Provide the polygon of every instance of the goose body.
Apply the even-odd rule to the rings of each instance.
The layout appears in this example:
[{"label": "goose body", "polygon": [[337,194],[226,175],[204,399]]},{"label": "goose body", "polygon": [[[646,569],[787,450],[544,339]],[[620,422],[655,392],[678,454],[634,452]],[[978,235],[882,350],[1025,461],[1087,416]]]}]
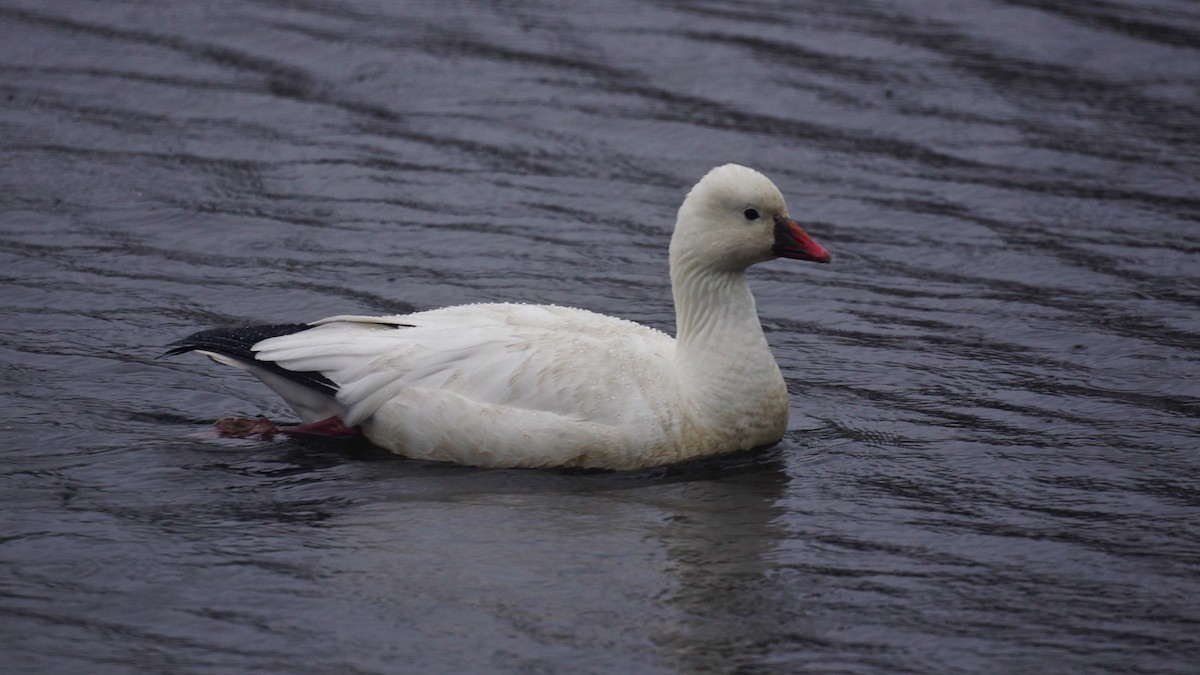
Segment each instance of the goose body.
[{"label": "goose body", "polygon": [[371,442],[401,455],[486,467],[577,467],[625,470],[774,444],[787,429],[788,399],[784,381],[764,337],[744,272],[754,263],[782,256],[828,263],[829,255],[789,218],[781,193],[760,173],[738,165],[726,165],[712,170],[693,188],[681,206],[670,249],[672,288],[676,306],[678,339],[636,323],[583,310],[549,305],[473,304],[387,317],[335,316],[311,324],[205,331],[178,342],[170,354],[194,350],[252,373],[284,398],[307,424],[335,418],[348,427],[358,427]]}]

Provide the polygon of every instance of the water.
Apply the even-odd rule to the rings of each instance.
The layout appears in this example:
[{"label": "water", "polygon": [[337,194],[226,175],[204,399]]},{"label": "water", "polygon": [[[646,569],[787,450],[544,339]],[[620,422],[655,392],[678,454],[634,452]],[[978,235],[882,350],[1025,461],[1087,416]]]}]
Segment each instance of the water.
[{"label": "water", "polygon": [[[0,660],[7,672],[766,672],[1191,671],[1200,659],[1200,93],[1200,8],[1189,2],[616,2],[612,3],[106,2],[4,0],[0,13],[0,383],[0,512]],[[194,357],[154,360],[168,342],[209,325],[310,320],[337,313],[389,313],[486,300],[571,304],[672,329],[664,246],[682,193],[710,167],[730,160],[758,167],[781,185],[794,214],[835,256],[831,267],[776,261],[752,272],[761,316],[792,392],[792,425],[782,445],[763,453],[631,474],[482,471],[402,460],[358,444],[214,439],[208,425],[228,413],[291,419],[281,401],[249,378]]]}]

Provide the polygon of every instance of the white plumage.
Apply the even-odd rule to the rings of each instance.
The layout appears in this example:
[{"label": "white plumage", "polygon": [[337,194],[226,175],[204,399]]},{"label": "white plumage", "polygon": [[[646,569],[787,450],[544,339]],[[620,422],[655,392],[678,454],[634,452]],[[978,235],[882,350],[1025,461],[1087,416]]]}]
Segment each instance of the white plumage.
[{"label": "white plumage", "polygon": [[[764,338],[743,272],[750,264],[782,256],[828,263],[829,255],[789,218],[780,191],[760,173],[744,167],[728,165],[711,170],[691,191],[681,207],[669,251],[679,339],[632,322],[573,308],[512,304],[465,305],[390,317],[336,316],[316,322],[312,328],[258,341],[248,346],[256,361],[223,353],[208,344],[190,347],[255,374],[288,401],[306,423],[337,415],[349,426],[359,426],[371,442],[402,455],[487,467],[575,467],[632,469],[771,444],[782,438],[788,415],[787,389]],[[337,387],[333,398],[262,367],[272,363],[287,371],[321,374]]]}]

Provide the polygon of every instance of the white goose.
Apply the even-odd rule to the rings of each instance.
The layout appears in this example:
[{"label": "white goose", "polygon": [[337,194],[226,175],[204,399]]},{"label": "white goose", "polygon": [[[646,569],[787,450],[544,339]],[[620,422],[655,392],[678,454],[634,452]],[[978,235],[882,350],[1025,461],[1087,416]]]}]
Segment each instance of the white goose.
[{"label": "white goose", "polygon": [[744,272],[750,265],[779,257],[828,263],[831,256],[789,217],[783,196],[771,181],[753,169],[731,164],[712,169],[689,193],[681,206],[670,245],[670,271],[677,318],[677,339],[639,324],[578,309],[547,305],[475,304],[387,317],[337,316],[306,324],[203,331],[176,343],[168,355],[194,350],[248,371],[280,395],[307,424],[295,430],[338,432],[359,429],[372,443],[404,456],[486,467],[576,467],[621,470],[641,468],[773,444],[781,440],[788,418],[788,390],[764,337]]}]

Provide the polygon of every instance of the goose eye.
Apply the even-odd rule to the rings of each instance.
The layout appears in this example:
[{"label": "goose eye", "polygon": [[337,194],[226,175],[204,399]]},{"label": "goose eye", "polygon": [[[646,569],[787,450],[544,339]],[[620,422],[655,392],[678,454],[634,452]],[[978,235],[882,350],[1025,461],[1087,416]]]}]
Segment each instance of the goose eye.
[{"label": "goose eye", "polygon": [[753,208],[747,208],[743,213],[744,217],[748,220],[752,221],[757,220],[760,216],[759,212]]}]

